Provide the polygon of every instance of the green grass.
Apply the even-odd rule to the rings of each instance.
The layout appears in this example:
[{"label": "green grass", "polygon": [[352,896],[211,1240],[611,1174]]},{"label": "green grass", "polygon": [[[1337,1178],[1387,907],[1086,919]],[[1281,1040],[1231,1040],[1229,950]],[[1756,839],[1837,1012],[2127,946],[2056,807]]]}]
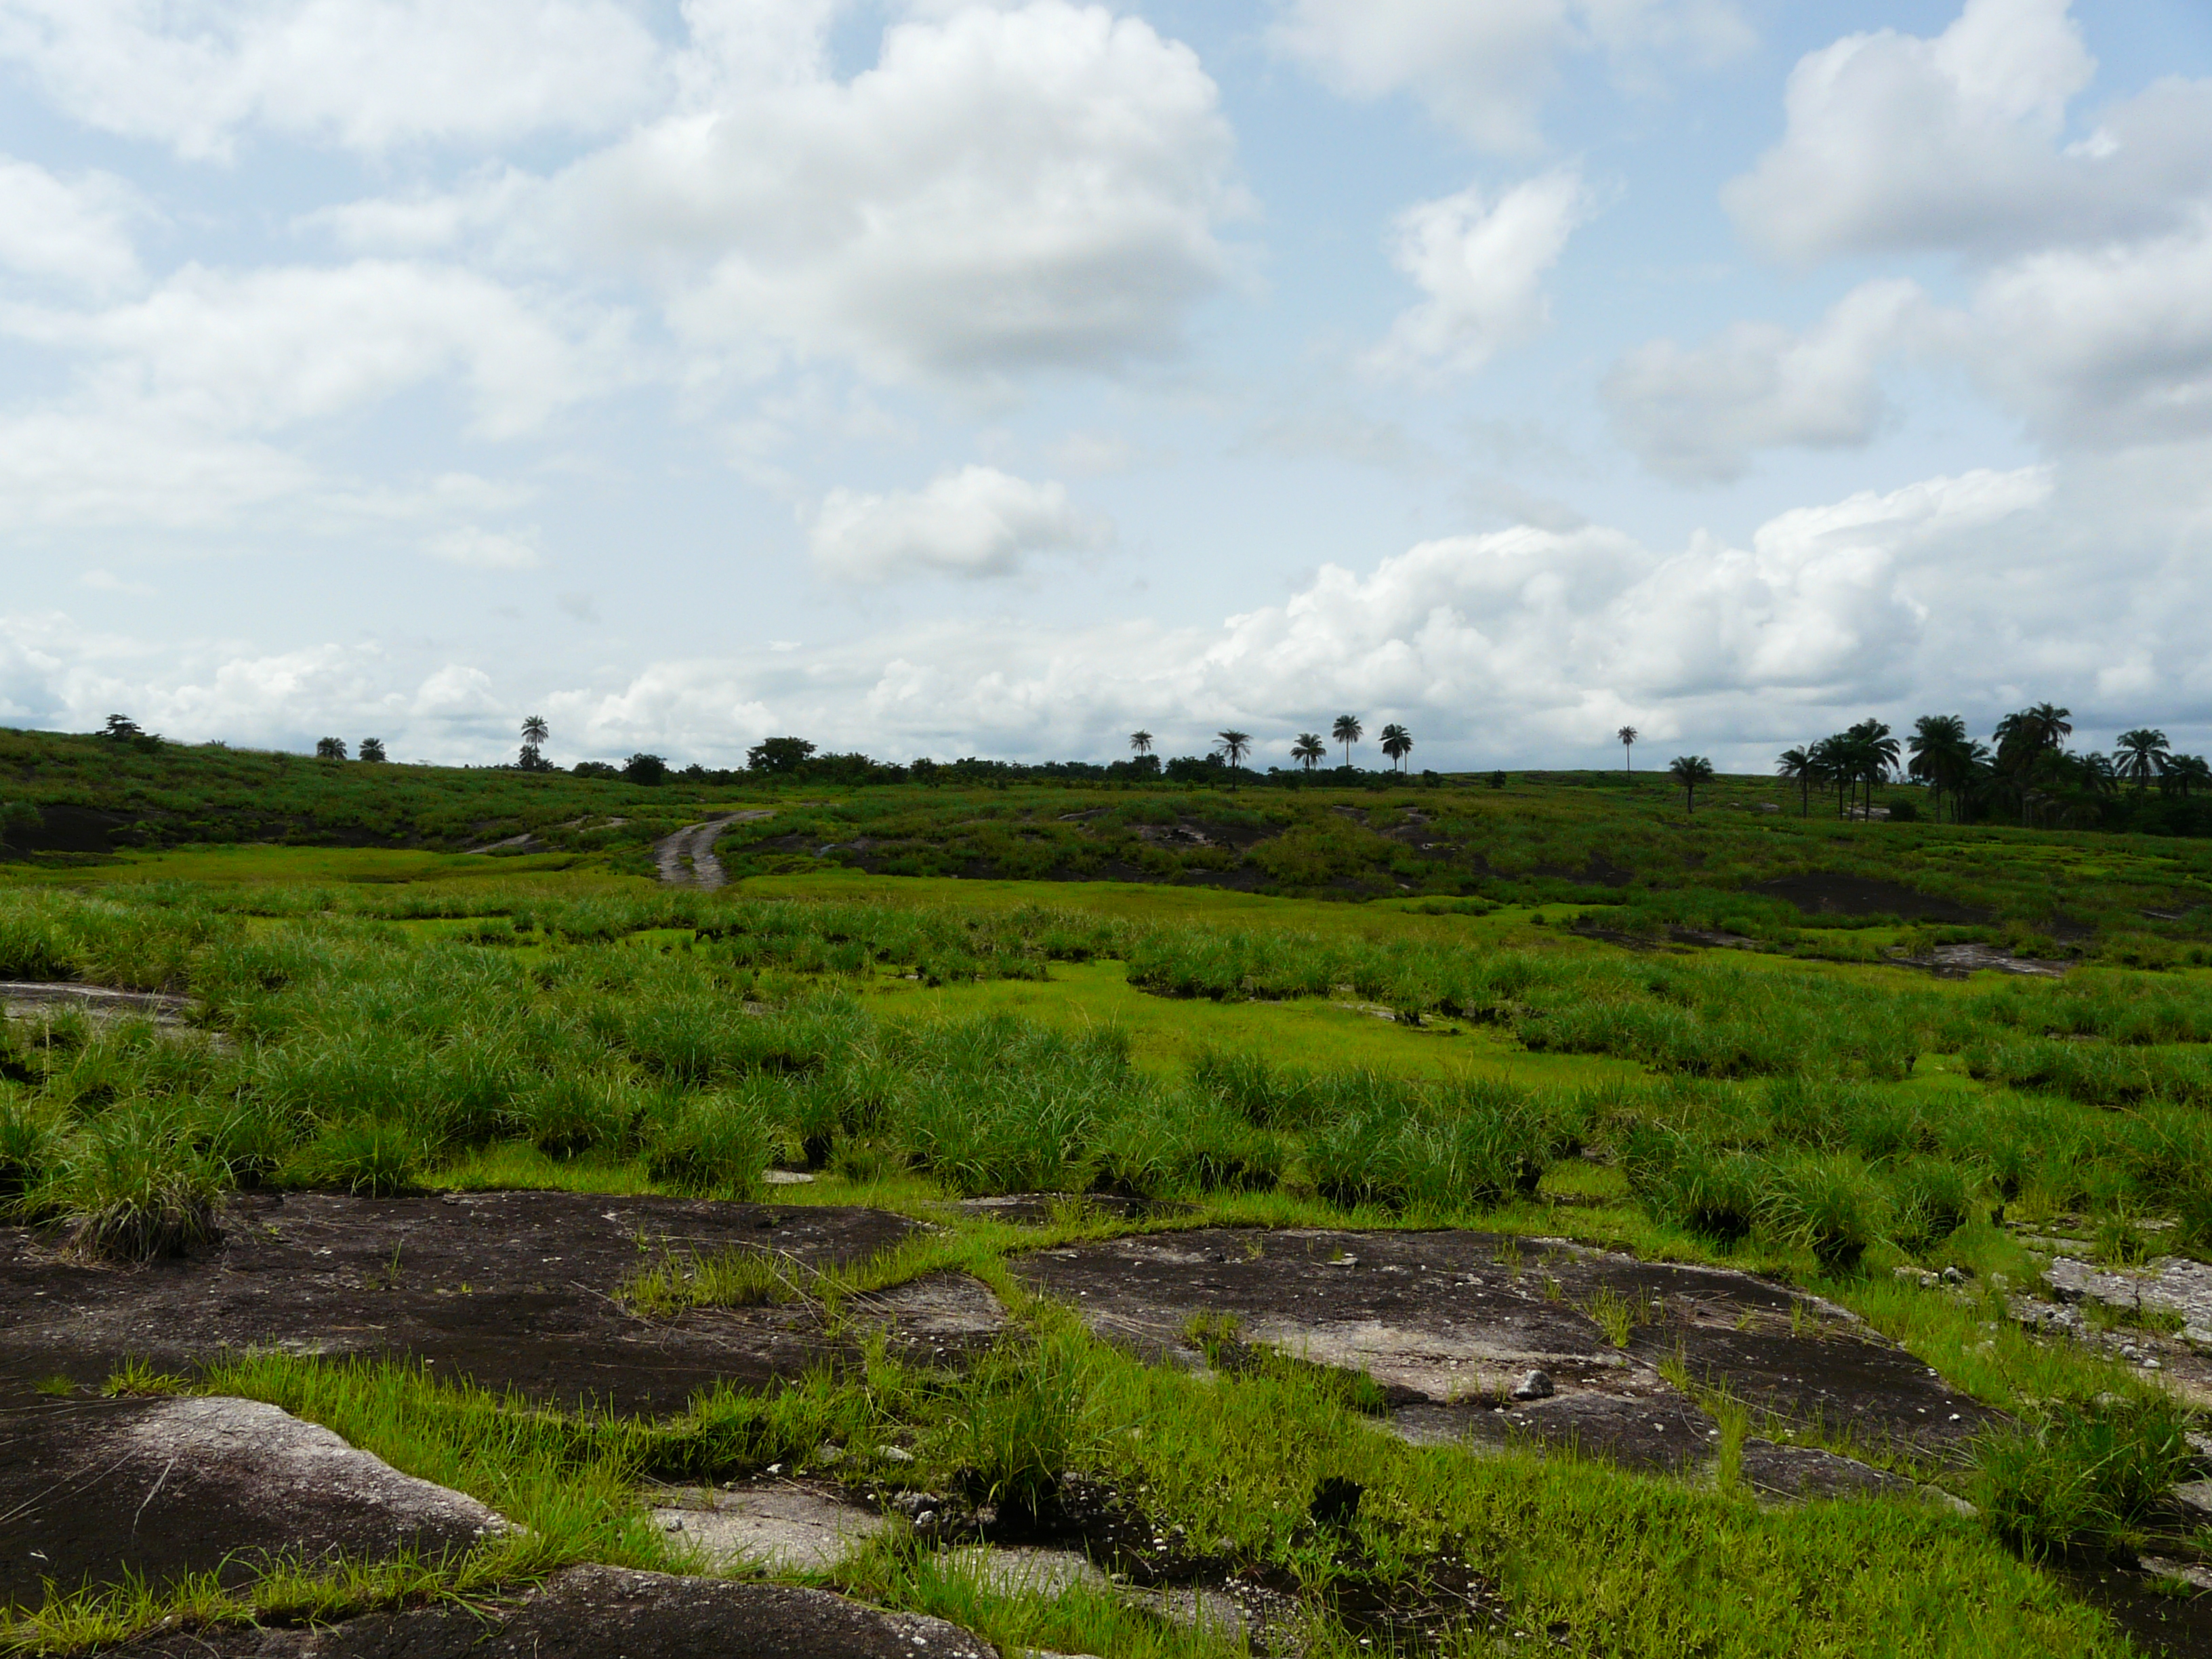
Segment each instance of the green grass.
[{"label": "green grass", "polygon": [[[462,1562],[283,1573],[234,1596],[204,1585],[55,1602],[19,1638],[62,1647],[183,1607],[208,1620],[384,1604],[526,1581],[565,1559],[671,1560],[634,1496],[637,1480],[713,1478],[842,1445],[915,1445],[915,1480],[964,1479],[1013,1505],[1042,1504],[1064,1468],[1109,1480],[1156,1515],[1325,1591],[1343,1569],[1300,1519],[1319,1479],[1360,1481],[1362,1572],[1415,1575],[1448,1553],[1474,1561],[1528,1629],[1563,1621],[1584,1652],[2124,1652],[2117,1638],[2021,1559],[2070,1539],[2127,1541],[2171,1447],[2159,1384],[2004,1316],[2033,1264],[1991,1217],[2081,1216],[2114,1260],[2158,1244],[2212,1256],[2212,1122],[2199,1076],[2212,1025],[2212,975],[2185,967],[2084,966],[2065,981],[1934,981],[1891,967],[1801,953],[1926,939],[1913,929],[1802,927],[1768,907],[1635,899],[1621,931],[1697,918],[1772,933],[1773,952],[1633,953],[1567,929],[1586,896],[1542,902],[1531,866],[1476,905],[1430,896],[1364,903],[1132,884],[951,881],[848,872],[758,876],[723,894],[666,890],[605,868],[526,872],[419,851],[279,848],[151,854],[0,890],[0,975],[173,990],[191,1000],[183,1026],[62,1014],[0,1024],[0,1205],[125,1257],[172,1247],[228,1186],[521,1187],[751,1196],[771,1164],[813,1171],[776,1200],[887,1206],[939,1229],[881,1258],[823,1275],[757,1253],[653,1264],[626,1292],[642,1311],[787,1299],[842,1321],[856,1297],[929,1270],[976,1273],[1028,1314],[1025,1335],[963,1380],[871,1364],[762,1396],[709,1395],[673,1425],[574,1419],[401,1369],[241,1358],[196,1381],[313,1416],[399,1466],[479,1495],[530,1528]],[[1575,1462],[1413,1449],[1379,1434],[1344,1379],[1285,1364],[1227,1367],[1207,1381],[1146,1368],[1026,1301],[1000,1266],[1018,1244],[1204,1224],[1492,1227],[1780,1275],[1851,1308],[1975,1397],[2023,1418],[1982,1453],[1983,1523],[1885,1503],[1760,1509],[1725,1479],[1752,1419],[1720,1396],[1723,1480],[1712,1490]],[[1103,1599],[1006,1597],[896,1537],[848,1570],[852,1589],[960,1619],[998,1641],[1162,1655],[1217,1651]],[[2069,911],[2191,877],[2186,857],[2103,838],[2090,854],[2062,841],[2019,842]],[[1108,1191],[1190,1206],[1126,1225],[1071,1209],[1042,1229],[970,1222],[948,1198],[1035,1189]],[[1652,802],[1557,787],[1457,804],[1533,845]],[[1905,826],[1883,869],[1951,860],[1960,893],[2003,894],[1968,833]],[[1752,822],[1712,832],[1715,858],[1747,836],[1813,837],[1828,860],[1845,833]],[[1966,1288],[1928,1290],[1889,1271],[1904,1264],[1972,1268]],[[1065,791],[1006,792],[1007,807],[1069,809]],[[1626,1304],[1589,1310],[1620,1341],[1640,1316]],[[1383,834],[1400,803],[1364,799],[1364,833]],[[1313,1650],[1358,1644],[1331,1626]]]}]

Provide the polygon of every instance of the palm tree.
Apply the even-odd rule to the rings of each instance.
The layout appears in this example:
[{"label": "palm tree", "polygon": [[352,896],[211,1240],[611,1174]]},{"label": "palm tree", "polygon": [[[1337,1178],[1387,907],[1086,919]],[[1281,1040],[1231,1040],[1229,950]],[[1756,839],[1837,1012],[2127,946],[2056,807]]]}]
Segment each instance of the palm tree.
[{"label": "palm tree", "polygon": [[1300,733],[1289,752],[1310,774],[1326,754],[1326,745],[1318,733]]},{"label": "palm tree", "polygon": [[2142,792],[2154,776],[2163,776],[2172,758],[2168,740],[2164,732],[2143,727],[2120,734],[2116,740],[2118,767],[2120,775],[2132,781],[2138,794]]},{"label": "palm tree", "polygon": [[358,759],[363,763],[380,763],[386,762],[387,757],[385,744],[380,738],[373,737],[361,740],[358,748]]},{"label": "palm tree", "polygon": [[532,747],[542,747],[550,736],[550,725],[541,715],[533,714],[524,720],[520,727],[520,735],[525,744]]},{"label": "palm tree", "polygon": [[1381,735],[1381,745],[1385,754],[1396,763],[1401,772],[1404,769],[1404,761],[1414,744],[1408,730],[1403,725],[1393,723],[1385,726]]},{"label": "palm tree", "polygon": [[334,737],[325,737],[319,739],[316,747],[316,753],[319,759],[341,761],[347,759],[347,746],[343,740]]},{"label": "palm tree", "polygon": [[2185,799],[2189,797],[2192,789],[2212,787],[2212,766],[2202,757],[2191,755],[2174,755],[2168,760],[2160,781],[2162,787],[2170,787]]},{"label": "palm tree", "polygon": [[1152,733],[1143,729],[1129,733],[1128,744],[1132,750],[1139,757],[1147,756],[1152,752],[1154,740]]},{"label": "palm tree", "polygon": [[2032,807],[2049,800],[2045,763],[2060,756],[2062,739],[2072,732],[2069,710],[2045,702],[2003,717],[1994,730],[1997,768],[2004,775],[2006,791],[2019,802],[2023,826],[2028,823]]},{"label": "palm tree", "polygon": [[1809,817],[1809,787],[1820,769],[1810,754],[1805,748],[1796,747],[1784,750],[1778,758],[1777,772],[1784,781],[1799,781],[1801,787],[1801,817]]},{"label": "palm tree", "polygon": [[1332,726],[1332,738],[1345,745],[1346,766],[1350,767],[1350,749],[1352,744],[1360,740],[1363,735],[1363,726],[1356,716],[1348,714],[1337,716]]},{"label": "palm tree", "polygon": [[1711,782],[1714,776],[1714,769],[1709,759],[1698,757],[1677,757],[1669,763],[1669,775],[1686,791],[1686,811],[1694,813],[1694,793],[1697,787]]},{"label": "palm tree", "polygon": [[1838,816],[1842,817],[1844,809],[1844,793],[1851,775],[1847,738],[1840,735],[1832,735],[1816,741],[1808,750],[1808,757],[1812,764],[1814,779],[1825,786],[1832,785],[1838,788]]},{"label": "palm tree", "polygon": [[1930,787],[1934,795],[1936,816],[1940,822],[1944,793],[1961,789],[1971,768],[1971,757],[1974,747],[1962,717],[1953,714],[1919,716],[1905,744],[1911,757],[1907,767],[1908,775]]},{"label": "palm tree", "polygon": [[1233,773],[1237,769],[1244,756],[1249,752],[1251,739],[1249,733],[1229,728],[1218,733],[1218,750],[1228,762]]},{"label": "palm tree", "polygon": [[1636,727],[1624,724],[1616,733],[1617,739],[1623,744],[1625,769],[1632,773],[1632,746],[1640,735]]},{"label": "palm tree", "polygon": [[1852,781],[1864,784],[1866,816],[1871,818],[1873,787],[1887,779],[1895,771],[1900,748],[1887,724],[1870,718],[1854,726],[1844,736],[1852,769]]}]

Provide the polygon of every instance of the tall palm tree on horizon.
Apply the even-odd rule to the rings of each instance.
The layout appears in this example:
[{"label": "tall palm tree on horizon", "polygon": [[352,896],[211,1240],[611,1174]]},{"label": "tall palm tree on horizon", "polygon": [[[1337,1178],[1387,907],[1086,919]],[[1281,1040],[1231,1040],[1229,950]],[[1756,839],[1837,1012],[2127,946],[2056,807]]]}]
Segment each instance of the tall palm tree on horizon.
[{"label": "tall palm tree on horizon", "polygon": [[1669,775],[1686,792],[1686,811],[1694,813],[1694,793],[1699,786],[1711,783],[1714,776],[1714,769],[1710,760],[1701,757],[1677,757],[1669,764]]},{"label": "tall palm tree on horizon", "polygon": [[1395,763],[1399,770],[1403,772],[1405,758],[1414,744],[1408,729],[1401,724],[1393,723],[1385,726],[1381,734],[1381,745],[1386,756]]},{"label": "tall palm tree on horizon", "polygon": [[2154,777],[2163,777],[2172,758],[2169,741],[2162,730],[2140,728],[2119,734],[2115,743],[2118,774],[2133,782],[2136,793],[2142,793]]},{"label": "tall palm tree on horizon", "polygon": [[1977,765],[1979,746],[1971,738],[1963,717],[1951,714],[1920,716],[1905,744],[1911,757],[1907,766],[1908,775],[1931,787],[1936,819],[1940,822],[1945,793],[1953,795],[1954,821]]},{"label": "tall palm tree on horizon", "polygon": [[1227,760],[1233,774],[1240,768],[1243,758],[1249,752],[1251,742],[1250,734],[1233,728],[1217,732],[1220,752]]},{"label": "tall palm tree on horizon", "polygon": [[1332,738],[1345,745],[1346,766],[1350,767],[1350,747],[1363,737],[1363,727],[1358,717],[1348,714],[1337,716],[1332,727]]},{"label": "tall palm tree on horizon", "polygon": [[1310,773],[1326,755],[1326,745],[1318,733],[1304,732],[1299,734],[1290,751],[1293,759],[1297,761]]},{"label": "tall palm tree on horizon", "polygon": [[542,715],[532,714],[521,722],[520,735],[524,742],[532,747],[542,747],[550,737],[550,726]]},{"label": "tall palm tree on horizon", "polygon": [[1616,738],[1624,745],[1624,758],[1625,770],[1632,773],[1632,746],[1641,735],[1636,727],[1625,724],[1617,732]]},{"label": "tall palm tree on horizon", "polygon": [[1129,746],[1139,757],[1152,753],[1154,740],[1153,736],[1149,731],[1139,730],[1131,733],[1128,739]]}]

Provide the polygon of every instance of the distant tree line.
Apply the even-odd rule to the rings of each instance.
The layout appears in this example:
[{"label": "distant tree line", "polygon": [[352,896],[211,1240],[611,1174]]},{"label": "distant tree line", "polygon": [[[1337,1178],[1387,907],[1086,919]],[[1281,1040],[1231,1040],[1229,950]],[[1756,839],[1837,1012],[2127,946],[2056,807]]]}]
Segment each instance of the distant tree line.
[{"label": "distant tree line", "polygon": [[2069,750],[2064,740],[2073,732],[2070,710],[2044,702],[1998,720],[1987,744],[1973,738],[1962,716],[1921,715],[1901,744],[1887,724],[1871,719],[1778,757],[1777,773],[1799,785],[1802,812],[1808,813],[1812,793],[1833,793],[1838,816],[1872,811],[1874,787],[1902,778],[1927,788],[1933,815],[1958,823],[2001,821],[2041,828],[2115,828],[2172,834],[2212,834],[2212,767],[2203,757],[2175,753],[2163,731],[2140,727],[2120,734],[2112,753]]}]

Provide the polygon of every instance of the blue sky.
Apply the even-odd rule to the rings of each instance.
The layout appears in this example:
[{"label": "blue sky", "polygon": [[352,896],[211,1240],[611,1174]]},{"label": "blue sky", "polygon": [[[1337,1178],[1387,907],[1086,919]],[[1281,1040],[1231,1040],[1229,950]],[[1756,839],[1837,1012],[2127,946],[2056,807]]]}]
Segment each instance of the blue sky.
[{"label": "blue sky", "polygon": [[1263,760],[1342,711],[1411,726],[1426,764],[1610,764],[1615,726],[1741,768],[1860,717],[2068,703],[2087,742],[2149,722],[2189,749],[2212,746],[2212,670],[2203,650],[2212,488],[2212,11],[2176,0],[1826,5],[1735,0],[1164,0],[1155,6],[805,0],[0,1],[0,721],[84,729],[118,709],[175,737],[295,746],[379,734],[402,758],[490,759],[539,711],[562,761],[648,749],[722,764],[781,732],[886,756],[1111,757],[1138,725],[1184,750],[1231,724],[1258,733]]}]

